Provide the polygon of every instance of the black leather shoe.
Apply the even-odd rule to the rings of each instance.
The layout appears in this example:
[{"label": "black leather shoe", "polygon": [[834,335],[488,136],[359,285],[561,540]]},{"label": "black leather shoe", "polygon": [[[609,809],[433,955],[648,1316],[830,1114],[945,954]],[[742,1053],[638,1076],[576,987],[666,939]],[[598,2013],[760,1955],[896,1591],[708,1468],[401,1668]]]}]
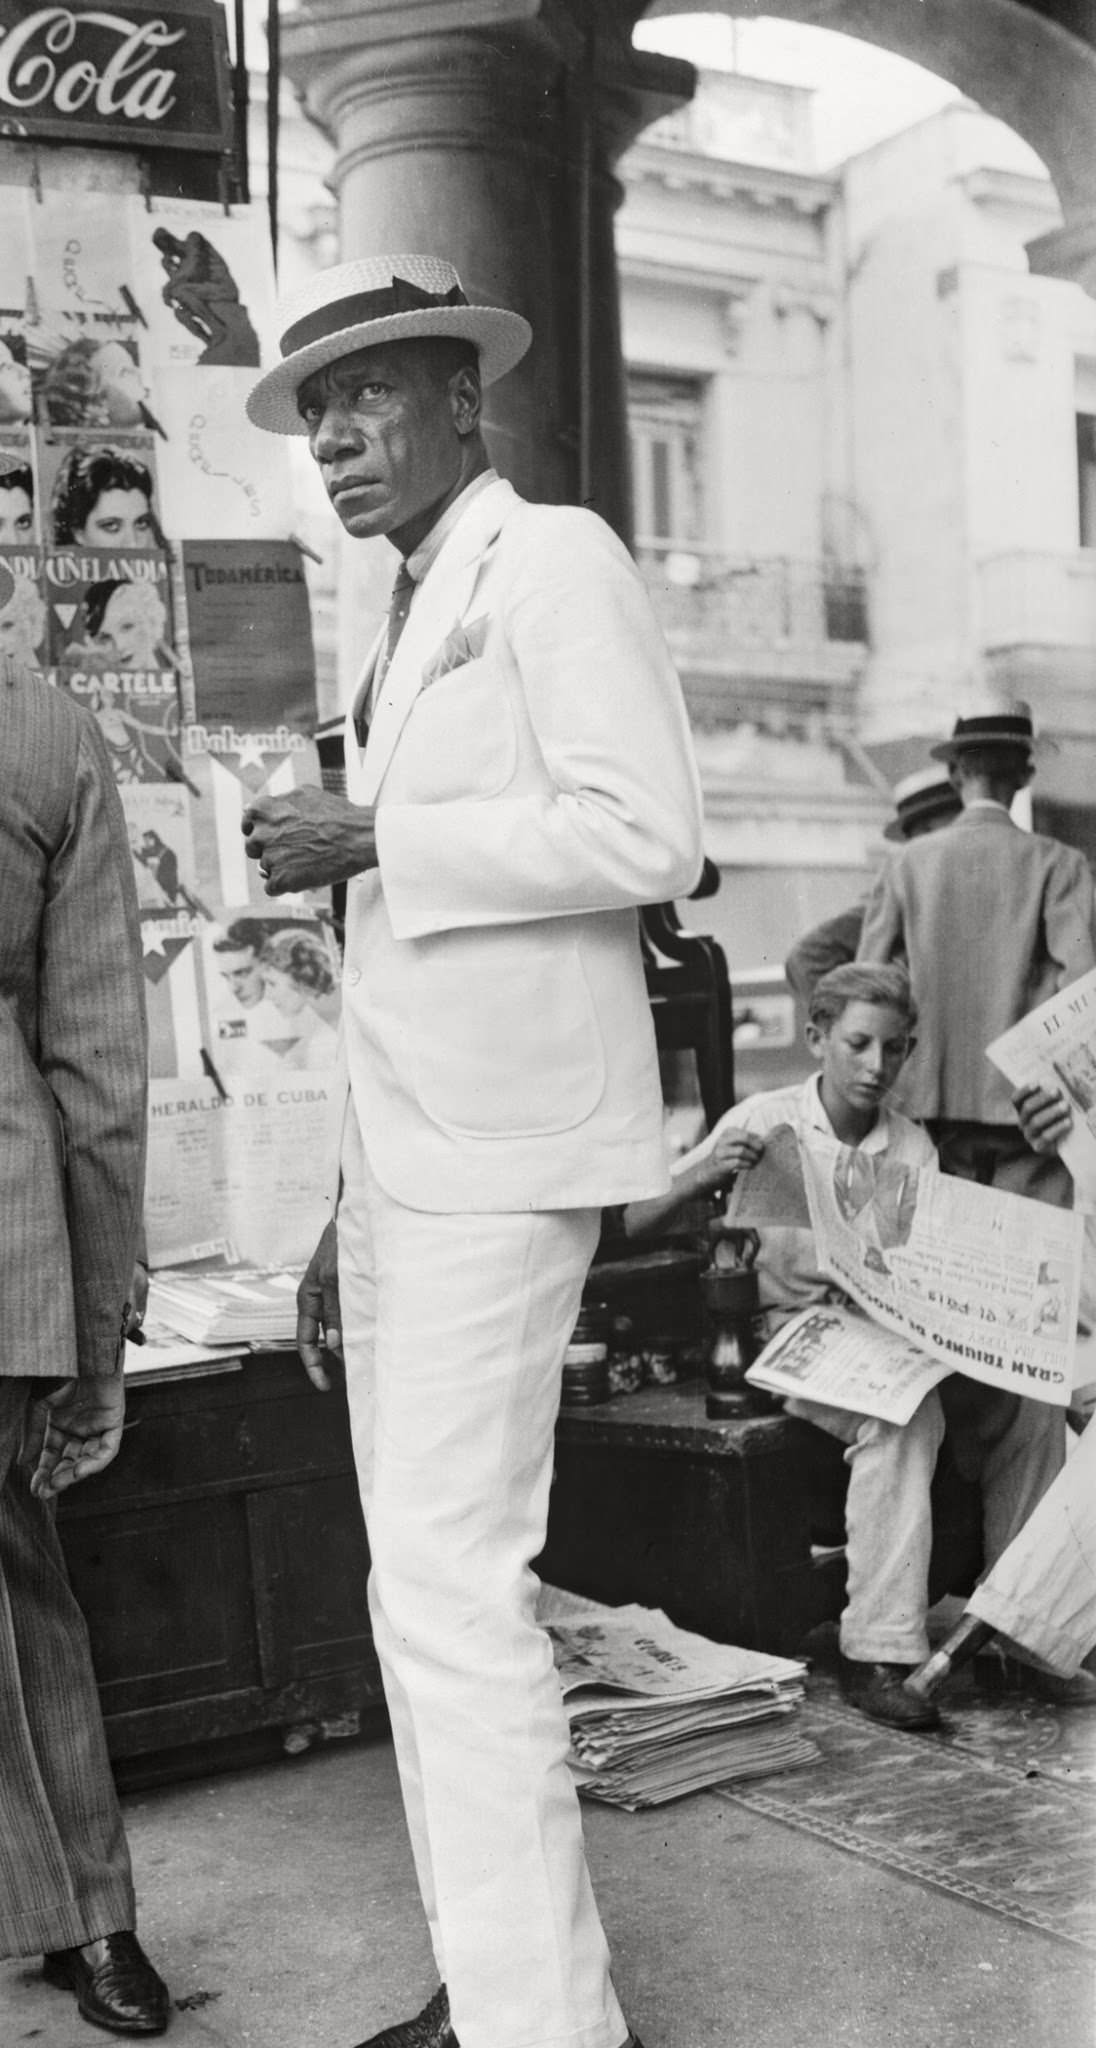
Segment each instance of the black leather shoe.
[{"label": "black leather shoe", "polygon": [[861,1662],[841,1656],[839,1663],[839,1677],[842,1693],[848,1702],[872,1718],[897,1728],[913,1732],[932,1730],[941,1726],[939,1711],[930,1700],[921,1699],[906,1689],[904,1682],[916,1667],[884,1662],[879,1663]]},{"label": "black leather shoe", "polygon": [[80,2016],[93,2025],[128,2036],[150,2036],[164,2033],[169,2020],[169,1996],[165,1985],[145,1955],[134,1932],[124,1930],[100,1938],[86,1945],[45,1954],[42,1974],[49,1984],[74,1992]]},{"label": "black leather shoe", "polygon": [[447,1987],[442,1984],[423,2010],[415,2017],[386,2029],[359,2044],[357,2048],[460,2048],[451,2025]]},{"label": "black leather shoe", "polygon": [[[420,2014],[413,2018],[389,2028],[359,2044],[357,2048],[460,2048],[451,2024],[447,1988],[443,1983]],[[644,2048],[638,2036],[631,2033],[624,2048]]]}]

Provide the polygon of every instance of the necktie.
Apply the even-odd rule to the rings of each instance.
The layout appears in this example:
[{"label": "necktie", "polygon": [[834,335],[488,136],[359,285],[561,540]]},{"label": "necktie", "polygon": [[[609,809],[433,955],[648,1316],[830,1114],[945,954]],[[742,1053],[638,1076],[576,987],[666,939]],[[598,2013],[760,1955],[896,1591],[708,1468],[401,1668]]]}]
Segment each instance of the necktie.
[{"label": "necktie", "polygon": [[390,601],[385,638],[376,661],[368,703],[355,717],[355,728],[359,746],[365,747],[372,707],[376,703],[384,678],[391,663],[398,642],[407,620],[416,583],[405,562],[401,562],[396,577]]}]

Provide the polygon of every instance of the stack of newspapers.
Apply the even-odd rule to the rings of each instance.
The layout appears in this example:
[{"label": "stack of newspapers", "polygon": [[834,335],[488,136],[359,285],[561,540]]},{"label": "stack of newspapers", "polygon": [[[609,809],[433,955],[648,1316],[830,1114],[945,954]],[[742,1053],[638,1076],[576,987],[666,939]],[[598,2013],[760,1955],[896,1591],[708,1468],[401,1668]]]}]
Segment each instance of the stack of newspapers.
[{"label": "stack of newspapers", "polygon": [[158,1268],[151,1283],[151,1304],[159,1322],[198,1345],[236,1345],[246,1348],[293,1341],[296,1328],[296,1292],[298,1276],[281,1269],[239,1268],[203,1272]]},{"label": "stack of newspapers", "polygon": [[661,1612],[634,1605],[611,1609],[546,1586],[539,1611],[551,1638],[570,1725],[572,1770],[582,1795],[636,1812],[702,1789],[781,1772],[815,1762],[820,1752],[798,1727],[806,1669],[800,1662],[712,1642],[675,1626]]}]

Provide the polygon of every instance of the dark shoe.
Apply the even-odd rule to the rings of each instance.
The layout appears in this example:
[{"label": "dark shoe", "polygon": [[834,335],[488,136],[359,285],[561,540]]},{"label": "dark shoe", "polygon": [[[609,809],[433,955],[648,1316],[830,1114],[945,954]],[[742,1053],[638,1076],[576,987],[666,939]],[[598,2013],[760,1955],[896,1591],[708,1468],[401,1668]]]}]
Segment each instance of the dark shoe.
[{"label": "dark shoe", "polygon": [[443,1983],[418,2016],[388,2028],[359,2044],[357,2048],[460,2048],[451,2025],[447,1988]]},{"label": "dark shoe", "polygon": [[1067,1678],[1036,1667],[1028,1667],[1025,1674],[1040,1697],[1057,1706],[1091,1708],[1096,1706],[1096,1676],[1083,1667]]},{"label": "dark shoe", "polygon": [[133,1931],[115,1932],[83,1946],[45,1954],[42,1973],[48,1983],[75,1993],[79,2014],[90,2023],[118,2033],[133,2036],[159,2035],[165,2031],[169,2016],[169,1997],[166,1987],[144,1953]]},{"label": "dark shoe", "polygon": [[906,1689],[904,1682],[916,1667],[892,1663],[872,1663],[856,1661],[840,1656],[839,1677],[842,1693],[850,1703],[872,1718],[897,1728],[912,1731],[936,1729],[940,1726],[939,1712],[931,1701],[920,1699]]}]

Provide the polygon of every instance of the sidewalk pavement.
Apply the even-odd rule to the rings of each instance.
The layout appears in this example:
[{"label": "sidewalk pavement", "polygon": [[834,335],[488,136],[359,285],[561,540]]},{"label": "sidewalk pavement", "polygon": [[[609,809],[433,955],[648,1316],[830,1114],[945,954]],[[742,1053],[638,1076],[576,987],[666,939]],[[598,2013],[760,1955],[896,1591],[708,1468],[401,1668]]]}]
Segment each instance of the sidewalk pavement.
[{"label": "sidewalk pavement", "polygon": [[[588,1851],[624,2004],[648,2048],[1014,2048],[1094,2048],[1093,1953],[1023,1920],[1026,1843],[1072,1810],[1070,1776],[1082,1737],[1021,1716],[1020,1741],[1055,1750],[1054,1781],[1035,1764],[1000,1770],[978,1748],[995,1710],[978,1704],[966,1753],[940,1755],[942,1798],[955,1826],[944,1857],[955,1888],[910,1874],[918,1853],[940,1855],[940,1825],[924,1830],[901,1868],[889,1866],[885,1838],[900,1825],[879,1808],[878,1783],[913,1783],[928,1767],[923,1738],[883,1731],[870,1811],[858,1817],[856,1782],[828,1793],[843,1743],[863,1746],[862,1722],[825,1695],[823,1679],[816,1735],[832,1748],[829,1782],[807,1770],[741,1789],[761,1802],[779,1788],[790,1812],[811,1801],[810,1832],[731,1796],[709,1792],[639,1816],[586,1807]],[[141,1939],[168,1981],[176,2008],[168,2038],[175,2048],[347,2048],[421,2006],[435,1982],[412,1873],[390,1746],[383,1732],[251,1768],[128,1794],[124,1800],[139,1889]],[[36,1962],[0,1964],[1,2048],[88,2048],[111,2038],[80,2021],[70,1996],[43,1986]],[[988,1909],[977,1889],[978,1844],[970,1842],[974,1806],[991,1813],[998,1861],[1003,1833],[1015,1851],[1018,1913]],[[1043,1864],[1030,1880],[1051,1923],[1056,1872]],[[1096,1799],[1096,1773],[1077,1764],[1078,1795],[1087,1814]],[[864,1854],[859,1820],[882,1836],[883,1847]]]}]

